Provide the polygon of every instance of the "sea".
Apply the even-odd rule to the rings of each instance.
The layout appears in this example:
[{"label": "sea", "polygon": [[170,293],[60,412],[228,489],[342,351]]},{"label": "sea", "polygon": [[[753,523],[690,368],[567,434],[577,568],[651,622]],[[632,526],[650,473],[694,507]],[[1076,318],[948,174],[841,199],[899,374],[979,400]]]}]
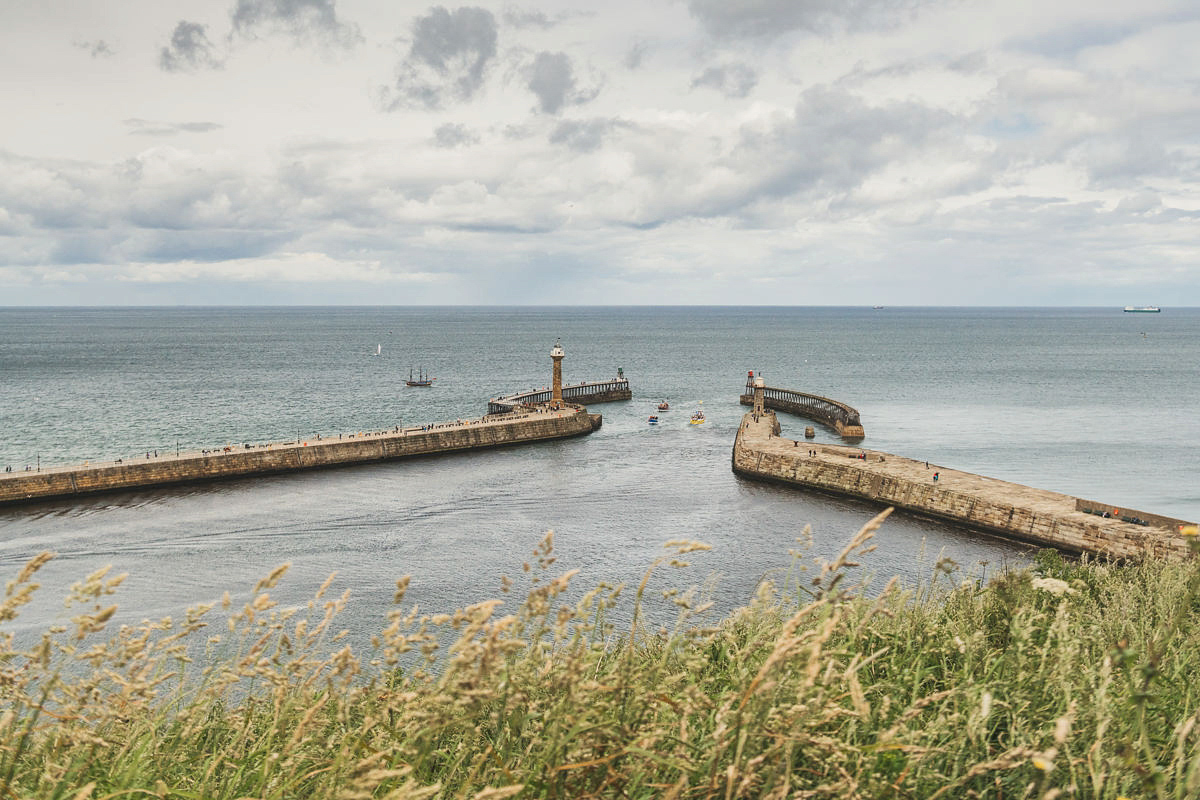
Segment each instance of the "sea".
[{"label": "sea", "polygon": [[[8,582],[38,552],[57,554],[39,573],[36,599],[0,628],[26,637],[79,613],[63,603],[71,585],[100,569],[127,576],[111,600],[120,608],[111,625],[182,616],[189,607],[231,597],[236,607],[273,568],[290,565],[272,595],[282,604],[302,604],[332,575],[329,595],[349,597],[338,623],[360,652],[386,624],[398,578],[412,576],[404,606],[438,614],[498,596],[512,605],[538,572],[536,550],[551,531],[554,560],[542,575],[578,570],[572,585],[581,591],[603,584],[631,586],[612,618],[628,620],[633,589],[646,578],[649,618],[667,626],[674,612],[663,596],[690,588],[711,601],[715,619],[749,602],[764,579],[791,586],[811,559],[832,558],[881,508],[867,503],[741,479],[730,470],[731,446],[744,409],[737,400],[752,369],[769,385],[832,397],[859,409],[869,448],[1151,513],[1200,520],[1200,395],[1200,308],[1131,315],[1118,308],[712,307],[171,307],[167,308],[0,308],[0,467],[17,470],[382,429],[481,416],[490,397],[550,384],[550,349],[562,342],[566,383],[628,377],[633,400],[593,406],[604,425],[591,436],[495,450],[0,508],[0,582]],[[875,535],[872,550],[857,557],[854,578],[878,589],[895,576],[906,587],[990,577],[1029,564],[1033,547],[944,523],[895,512]],[[810,420],[782,415],[783,435],[800,439],[814,425],[817,442],[841,442],[834,431]],[[701,541],[712,549],[687,554],[687,567],[670,566],[666,542]],[[436,378],[433,388],[407,388],[405,378],[423,370]],[[655,426],[647,422],[663,399],[672,406]],[[706,425],[687,424],[696,409],[705,411]]]}]

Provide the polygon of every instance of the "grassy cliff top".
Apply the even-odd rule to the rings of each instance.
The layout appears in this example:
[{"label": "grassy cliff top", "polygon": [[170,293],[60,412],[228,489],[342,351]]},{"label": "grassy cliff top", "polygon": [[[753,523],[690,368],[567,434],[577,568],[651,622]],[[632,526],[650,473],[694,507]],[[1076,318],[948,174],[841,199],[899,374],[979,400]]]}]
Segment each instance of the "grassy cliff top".
[{"label": "grassy cliff top", "polygon": [[[47,630],[36,647],[18,650],[4,626],[35,591],[40,555],[7,583],[0,603],[0,797],[157,798],[1195,798],[1200,793],[1200,702],[1190,679],[1200,670],[1200,640],[1192,616],[1200,609],[1200,560],[1073,564],[1044,551],[1032,570],[1004,573],[987,584],[960,580],[953,563],[941,562],[922,586],[869,592],[852,580],[855,554],[866,548],[886,513],[865,527],[832,563],[799,558],[788,585],[764,584],[751,604],[707,626],[697,591],[669,592],[679,621],[671,631],[642,624],[649,573],[678,564],[703,544],[675,542],[638,586],[568,591],[573,574],[557,572],[548,535],[532,559],[528,590],[507,615],[499,599],[435,616],[404,605],[404,579],[396,587],[396,609],[368,657],[347,648],[332,634],[347,597],[327,598],[324,587],[304,608],[281,609],[270,597],[285,568],[270,574],[242,608],[191,610],[184,619],[107,630],[120,580],[101,571],[70,588],[71,625]],[[606,620],[619,595],[633,595],[634,623],[619,630]]]}]

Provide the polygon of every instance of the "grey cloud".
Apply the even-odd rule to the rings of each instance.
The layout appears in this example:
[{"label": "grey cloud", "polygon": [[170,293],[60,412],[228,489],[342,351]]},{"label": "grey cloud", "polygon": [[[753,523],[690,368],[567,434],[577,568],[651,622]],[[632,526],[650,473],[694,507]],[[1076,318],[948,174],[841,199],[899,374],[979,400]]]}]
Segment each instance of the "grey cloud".
[{"label": "grey cloud", "polygon": [[159,65],[161,69],[171,72],[194,71],[201,69],[220,69],[223,65],[223,60],[219,58],[206,32],[207,26],[195,22],[180,21],[172,33],[170,45],[160,50]]},{"label": "grey cloud", "polygon": [[[16,157],[0,153],[0,207],[14,216],[20,237],[0,248],[0,263],[4,253],[22,252],[24,264],[117,263],[181,258],[199,260],[257,255],[265,251],[256,243],[285,241],[301,234],[307,225],[286,218],[294,214],[299,197],[283,195],[250,172],[241,173],[217,163],[206,164],[168,150],[150,149],[145,155],[114,165]],[[154,161],[154,169],[147,169],[147,161]]]},{"label": "grey cloud", "polygon": [[128,240],[127,244],[135,246],[137,261],[165,263],[180,261],[214,262],[235,259],[260,257],[269,255],[296,238],[297,234],[293,232],[258,230],[174,230],[148,227],[139,235]]},{"label": "grey cloud", "polygon": [[536,57],[530,69],[528,88],[537,95],[542,110],[548,113],[557,113],[575,88],[573,70],[569,57],[564,53],[541,52]]},{"label": "grey cloud", "polygon": [[599,89],[581,90],[578,86],[572,62],[567,54],[561,52],[553,53],[544,51],[537,54],[529,68],[527,87],[537,96],[541,111],[551,114],[557,114],[564,106],[582,104],[594,99]]},{"label": "grey cloud", "polygon": [[604,142],[608,135],[617,130],[630,127],[630,123],[617,119],[596,118],[584,121],[567,120],[560,123],[550,135],[549,142],[556,144],[563,144],[576,152],[589,152],[598,149]]},{"label": "grey cloud", "polygon": [[115,53],[104,39],[93,41],[79,41],[73,42],[74,46],[88,52],[93,58],[104,57],[112,57]]},{"label": "grey cloud", "polygon": [[1189,181],[1197,176],[1197,164],[1195,159],[1184,154],[1166,137],[1151,130],[1156,120],[1149,120],[1144,129],[1136,125],[1129,129],[1109,132],[1075,144],[1066,154],[1066,160],[1075,163],[1088,174],[1090,187],[1096,189],[1120,188],[1135,189],[1150,177],[1171,180],[1190,173]]},{"label": "grey cloud", "polygon": [[502,17],[505,23],[519,29],[530,28],[549,29],[558,23],[541,11],[523,11],[509,7],[503,13]]},{"label": "grey cloud", "polygon": [[757,83],[758,78],[756,72],[746,64],[740,63],[710,67],[692,81],[692,87],[706,87],[713,88],[731,98],[743,98],[749,95]]},{"label": "grey cloud", "polygon": [[635,42],[627,52],[623,60],[624,66],[631,70],[635,70],[641,67],[648,52],[648,45],[644,42]]},{"label": "grey cloud", "polygon": [[185,132],[200,133],[215,131],[225,127],[219,123],[203,122],[189,122],[187,123],[179,123],[175,126],[180,130]]},{"label": "grey cloud", "polygon": [[1114,210],[1119,214],[1140,215],[1158,211],[1164,206],[1158,194],[1148,191],[1125,197],[1119,202]]},{"label": "grey cloud", "polygon": [[[873,199],[858,192],[869,179],[897,165],[925,158],[931,147],[951,159],[963,148],[963,123],[951,114],[911,102],[873,106],[841,88],[816,87],[803,93],[792,114],[767,126],[745,128],[727,156],[707,162],[707,191],[688,189],[681,174],[672,175],[673,187],[661,178],[657,181],[665,186],[659,203],[648,207],[640,222],[684,216],[731,217],[750,227],[774,227],[788,224],[797,206],[819,208],[828,219],[849,218],[874,211],[881,203],[887,208],[891,201]],[[935,197],[962,190],[942,183],[936,186],[914,186],[907,201],[916,204],[932,193]],[[968,186],[976,174],[953,177],[958,186]],[[689,195],[682,205],[675,197]]]},{"label": "grey cloud", "polygon": [[690,0],[689,9],[711,36],[718,38],[770,38],[790,31],[801,30],[822,34],[842,30],[862,30],[894,27],[917,8],[933,0],[745,0],[741,2],[726,0]]},{"label": "grey cloud", "polygon": [[[1144,187],[1161,187],[1181,180],[1193,181],[1200,177],[1200,162],[1191,150],[1200,121],[1200,109],[1191,96],[1145,93],[1144,87],[1112,77],[1099,79],[1080,70],[1032,70],[1008,72],[999,79],[988,104],[976,114],[977,128],[995,143],[992,169],[1028,169],[1043,164],[1064,164],[1087,175],[1089,188],[1096,190],[1119,190],[1125,195]],[[1089,125],[1073,124],[1072,119],[1089,118]]]},{"label": "grey cloud", "polygon": [[551,15],[539,10],[528,11],[509,6],[502,13],[502,19],[504,23],[518,29],[527,29],[534,28],[542,30],[549,30],[573,18],[592,17],[596,15],[595,11],[573,10],[561,10]]},{"label": "grey cloud", "polygon": [[983,72],[988,66],[989,62],[988,57],[985,51],[975,51],[964,55],[948,63],[946,67],[952,71],[964,74],[975,74]]},{"label": "grey cloud", "polygon": [[521,141],[531,139],[538,135],[537,129],[533,125],[527,124],[506,124],[502,131],[504,138],[510,141]]},{"label": "grey cloud", "polygon": [[302,41],[316,40],[324,44],[350,48],[363,40],[357,26],[338,19],[335,0],[239,0],[231,13],[233,32],[246,36],[281,33]]},{"label": "grey cloud", "polygon": [[451,11],[441,6],[430,9],[429,14],[415,19],[412,29],[412,41],[409,55],[399,67],[394,90],[388,93],[385,104],[390,111],[407,106],[438,108],[443,105],[447,96],[459,101],[469,100],[482,86],[489,63],[495,58],[497,49],[497,23],[491,11],[476,7],[461,7]]},{"label": "grey cloud", "polygon": [[441,148],[449,149],[476,144],[480,141],[479,135],[464,125],[448,123],[437,127],[434,132],[434,143]]},{"label": "grey cloud", "polygon": [[1109,22],[1076,22],[1076,23],[1027,38],[1012,39],[1006,43],[1006,47],[1055,58],[1071,57],[1084,48],[1114,44],[1138,32],[1140,26],[1129,23],[1116,24]]},{"label": "grey cloud", "polygon": [[160,122],[136,118],[130,118],[122,121],[130,130],[130,135],[152,136],[173,136],[181,132],[188,133],[205,133],[224,128],[220,124],[209,122],[188,122],[182,123]]},{"label": "grey cloud", "polygon": [[912,102],[894,103],[882,106],[868,106],[861,99],[843,91],[815,86],[803,93],[790,123],[778,132],[774,144],[787,152],[786,164],[774,181],[777,190],[787,193],[819,186],[838,191],[848,191],[858,186],[873,173],[896,160],[921,152],[930,142],[955,137],[959,122],[952,114]]}]

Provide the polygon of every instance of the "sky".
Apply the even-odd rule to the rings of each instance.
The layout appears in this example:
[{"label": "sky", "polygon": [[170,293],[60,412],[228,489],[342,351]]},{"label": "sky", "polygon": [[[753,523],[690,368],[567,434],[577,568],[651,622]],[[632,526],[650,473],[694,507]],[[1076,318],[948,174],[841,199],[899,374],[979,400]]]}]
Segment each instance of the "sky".
[{"label": "sky", "polygon": [[1200,306],[1200,9],[1196,0],[629,0],[438,5],[390,0],[0,0],[0,305],[492,304]]}]

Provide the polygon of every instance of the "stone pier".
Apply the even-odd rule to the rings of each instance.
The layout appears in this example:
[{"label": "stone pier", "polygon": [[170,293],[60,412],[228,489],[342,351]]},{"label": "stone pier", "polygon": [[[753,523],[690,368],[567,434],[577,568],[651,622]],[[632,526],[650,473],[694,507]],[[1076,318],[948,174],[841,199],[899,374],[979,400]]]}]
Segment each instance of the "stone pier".
[{"label": "stone pier", "polygon": [[[489,403],[489,414],[479,419],[461,420],[364,433],[342,434],[279,444],[227,446],[218,450],[159,456],[157,451],[143,459],[65,467],[59,467],[0,474],[0,505],[111,491],[200,482],[383,461],[408,457],[490,448],[585,435],[599,429],[603,417],[590,413],[578,402],[565,402],[561,380],[564,351],[558,342],[551,351],[553,382],[552,396],[540,401],[526,395],[515,395],[515,403]],[[599,384],[594,391],[579,391],[576,396],[597,396],[620,391],[620,387]],[[625,394],[630,391],[621,377]]]},{"label": "stone pier", "polygon": [[210,481],[367,463],[419,456],[500,447],[590,434],[602,425],[601,415],[588,413],[584,407],[565,403],[561,409],[540,408],[484,417],[376,432],[346,434],[279,444],[232,447],[203,453],[182,453],[111,463],[0,473],[0,505],[27,502],[101,492]]},{"label": "stone pier", "polygon": [[1075,497],[990,478],[877,451],[848,446],[820,445],[781,437],[777,418],[772,411],[746,413],[737,433],[732,454],[732,469],[739,476],[861,499],[1011,538],[1076,553],[1087,553],[1118,558],[1186,555],[1188,549],[1180,528],[1196,523],[1087,501]]}]

